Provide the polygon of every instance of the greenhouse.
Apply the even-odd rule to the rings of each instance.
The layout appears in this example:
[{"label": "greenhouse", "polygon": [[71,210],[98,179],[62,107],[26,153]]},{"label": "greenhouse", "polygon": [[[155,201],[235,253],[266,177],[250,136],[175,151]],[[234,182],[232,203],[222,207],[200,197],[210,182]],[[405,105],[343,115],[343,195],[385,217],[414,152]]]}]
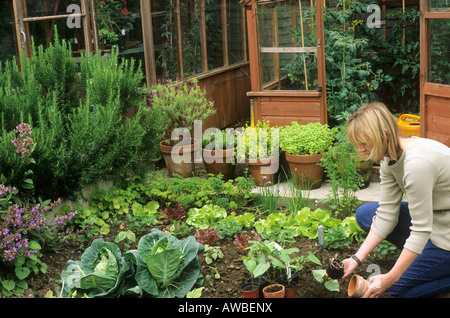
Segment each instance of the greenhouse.
[{"label": "greenhouse", "polygon": [[194,311],[185,300],[189,298],[215,299],[282,298],[450,298],[450,105],[450,2],[446,0],[0,0],[0,298],[172,298],[174,313]]}]

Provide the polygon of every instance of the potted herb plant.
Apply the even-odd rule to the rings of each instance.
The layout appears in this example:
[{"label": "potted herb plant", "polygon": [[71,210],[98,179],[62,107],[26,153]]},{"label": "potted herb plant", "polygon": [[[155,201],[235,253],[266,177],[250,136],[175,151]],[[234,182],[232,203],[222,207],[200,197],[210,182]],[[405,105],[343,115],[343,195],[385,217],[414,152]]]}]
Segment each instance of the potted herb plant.
[{"label": "potted herb plant", "polygon": [[290,171],[297,187],[315,189],[320,187],[323,179],[324,169],[320,164],[323,154],[332,146],[337,132],[337,128],[331,128],[326,124],[322,124],[317,122],[301,125],[297,122],[293,122],[281,129],[279,137],[280,149],[285,152],[286,160],[288,162]]},{"label": "potted herb plant", "polygon": [[235,155],[236,137],[228,130],[220,130],[216,128],[214,132],[206,131],[202,138],[202,146],[203,160],[206,172],[213,175],[218,176],[219,174],[223,175],[223,180],[226,181],[233,178],[235,169]]},{"label": "potted herb plant", "polygon": [[170,176],[175,173],[183,177],[187,177],[192,176],[192,172],[194,168],[194,151],[199,140],[192,138],[190,133],[193,129],[196,121],[202,121],[215,113],[214,105],[213,101],[208,101],[205,91],[200,88],[196,78],[191,81],[175,82],[168,80],[159,81],[152,86],[148,99],[149,106],[163,114],[165,130],[164,140],[160,142],[160,150],[163,155]]},{"label": "potted herb plant", "polygon": [[245,163],[248,164],[249,170],[254,180],[256,185],[260,186],[270,181],[273,184],[278,174],[279,168],[279,145],[278,136],[279,128],[275,127],[271,127],[269,121],[264,120],[259,122],[253,127],[248,125],[241,131],[237,131],[237,158],[242,161],[245,159]]}]

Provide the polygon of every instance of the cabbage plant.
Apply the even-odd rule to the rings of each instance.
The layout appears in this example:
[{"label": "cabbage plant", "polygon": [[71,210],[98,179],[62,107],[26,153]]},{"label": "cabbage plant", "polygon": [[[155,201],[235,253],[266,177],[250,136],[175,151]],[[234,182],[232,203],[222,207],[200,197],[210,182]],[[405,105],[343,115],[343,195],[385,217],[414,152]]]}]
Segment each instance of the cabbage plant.
[{"label": "cabbage plant", "polygon": [[140,239],[137,250],[129,250],[122,255],[118,246],[110,242],[105,242],[101,239],[94,240],[91,246],[85,250],[80,261],[69,260],[61,273],[61,289],[59,293],[63,298],[75,293],[81,297],[85,294],[89,297],[158,297],[162,298],[185,297],[193,288],[201,285],[203,281],[198,253],[204,252],[204,246],[196,241],[194,237],[190,236],[183,240],[179,240],[172,235],[154,228],[150,233]]},{"label": "cabbage plant", "polygon": [[92,242],[90,247],[85,250],[81,257],[80,261],[69,260],[65,266],[61,274],[61,295],[64,297],[76,291],[80,295],[86,294],[90,297],[118,297],[122,292],[123,287],[127,277],[133,274],[134,272],[129,263],[124,259],[118,246],[113,243],[105,242],[101,239],[97,239]]},{"label": "cabbage plant", "polygon": [[204,246],[196,241],[194,237],[190,236],[183,240],[179,240],[172,235],[154,228],[150,233],[142,237],[138,244],[138,250],[131,250],[125,253],[124,257],[134,264],[136,269],[135,278],[137,285],[133,290],[145,296],[165,298],[184,297],[194,287],[201,285],[203,278],[198,254],[204,250]]}]

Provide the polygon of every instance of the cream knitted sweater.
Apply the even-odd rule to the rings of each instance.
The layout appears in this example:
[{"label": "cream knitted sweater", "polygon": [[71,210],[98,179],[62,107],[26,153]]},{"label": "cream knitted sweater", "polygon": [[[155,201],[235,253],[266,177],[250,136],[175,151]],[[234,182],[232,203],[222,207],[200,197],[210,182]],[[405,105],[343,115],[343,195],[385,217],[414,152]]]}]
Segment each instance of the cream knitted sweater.
[{"label": "cream knitted sweater", "polygon": [[414,137],[417,140],[404,150],[400,159],[394,165],[389,165],[389,160],[385,157],[380,166],[381,176],[381,195],[380,206],[373,221],[372,228],[373,232],[383,238],[391,233],[397,223],[400,203],[404,192],[406,195],[412,220],[411,233],[403,247],[420,254],[429,238],[437,246],[446,250],[450,250],[450,148],[434,140]]}]

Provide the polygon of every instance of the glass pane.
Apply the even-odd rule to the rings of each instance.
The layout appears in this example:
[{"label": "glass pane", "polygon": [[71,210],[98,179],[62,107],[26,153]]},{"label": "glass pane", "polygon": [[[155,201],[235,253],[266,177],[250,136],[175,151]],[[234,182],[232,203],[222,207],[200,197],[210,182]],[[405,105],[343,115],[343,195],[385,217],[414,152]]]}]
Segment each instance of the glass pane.
[{"label": "glass pane", "polygon": [[243,61],[242,24],[242,14],[241,7],[238,0],[227,0],[227,11],[228,33],[229,64],[237,63]]},{"label": "glass pane", "polygon": [[222,31],[222,16],[221,9],[220,0],[205,0],[205,11],[206,31],[206,35],[208,66],[208,70],[209,70],[223,66],[223,54]]},{"label": "glass pane", "polygon": [[[262,48],[261,57],[261,65],[262,83],[263,89],[302,90],[317,89],[317,61],[315,49],[316,38],[315,29],[315,7],[310,7],[310,1],[305,1],[290,0],[272,3],[268,2],[260,2],[258,9],[259,42]],[[299,52],[298,48],[309,48],[309,52]],[[284,50],[276,52],[278,48],[284,48]]]},{"label": "glass pane", "polygon": [[16,53],[15,49],[14,34],[14,29],[13,18],[11,17],[12,11],[12,3],[8,2],[0,2],[0,61],[11,59]]},{"label": "glass pane", "polygon": [[119,26],[122,27],[120,32],[118,41],[119,51],[119,55],[128,59],[135,59],[136,65],[141,62],[141,68],[145,76],[145,60],[143,43],[142,20],[141,14],[140,1],[126,1],[127,4],[122,6],[121,12],[122,16],[120,21],[123,23]]},{"label": "glass pane", "polygon": [[431,0],[430,3],[430,11],[437,12],[450,12],[450,1],[448,0]]},{"label": "glass pane", "polygon": [[58,34],[58,38],[62,40],[63,39],[70,43],[72,49],[75,53],[79,53],[80,51],[85,49],[85,46],[83,30],[82,28],[74,27],[68,27],[67,20],[63,19],[58,19],[54,20],[42,21],[29,22],[27,23],[30,33],[29,33],[36,47],[41,46],[48,47],[54,39],[55,35],[55,27]]},{"label": "glass pane", "polygon": [[435,19],[429,20],[430,26],[430,37],[431,43],[429,55],[430,55],[430,62],[429,81],[434,83],[450,85],[450,40],[449,42],[450,34],[450,19]]},{"label": "glass pane", "polygon": [[26,1],[26,9],[27,13],[23,17],[37,17],[57,15],[62,15],[70,13],[74,13],[72,7],[77,6],[75,10],[79,10],[81,13],[81,1],[79,0],[71,1],[69,4],[64,1],[52,0],[47,0],[45,1]]},{"label": "glass pane", "polygon": [[187,1],[181,1],[181,14],[182,36],[183,59],[184,73],[186,77],[203,72],[202,71],[201,40],[200,35],[200,13],[198,9],[198,1],[194,0],[189,0]]},{"label": "glass pane", "polygon": [[151,0],[152,22],[156,69],[156,74],[158,78],[167,77],[171,79],[175,79],[179,76],[178,72],[177,51],[176,22],[176,13],[173,1],[168,2],[167,0]]}]

